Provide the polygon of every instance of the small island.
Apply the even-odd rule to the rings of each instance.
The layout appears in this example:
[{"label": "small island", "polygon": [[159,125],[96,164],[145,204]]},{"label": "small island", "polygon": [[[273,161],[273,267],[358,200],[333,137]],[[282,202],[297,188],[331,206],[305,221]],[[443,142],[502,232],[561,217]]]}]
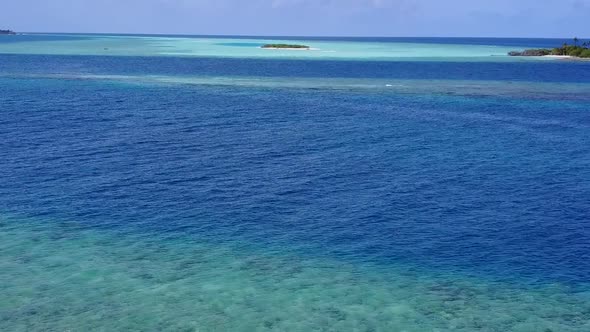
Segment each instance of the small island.
[{"label": "small island", "polygon": [[4,30],[0,29],[0,35],[16,35],[16,33],[14,31],[10,30]]},{"label": "small island", "polygon": [[266,44],[261,47],[261,48],[266,49],[278,49],[297,50],[310,50],[310,47],[305,45],[291,44]]},{"label": "small island", "polygon": [[509,56],[550,56],[554,57],[577,58],[590,58],[590,42],[585,42],[580,44],[579,38],[573,38],[574,44],[569,46],[566,42],[561,47],[550,49],[529,49],[522,51],[513,51],[508,53]]}]

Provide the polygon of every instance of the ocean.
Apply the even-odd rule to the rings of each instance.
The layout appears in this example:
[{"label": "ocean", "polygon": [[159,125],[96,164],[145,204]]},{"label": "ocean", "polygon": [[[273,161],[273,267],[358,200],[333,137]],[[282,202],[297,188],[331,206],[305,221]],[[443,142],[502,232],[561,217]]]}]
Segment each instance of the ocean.
[{"label": "ocean", "polygon": [[[506,56],[509,50],[562,44],[560,40],[449,38],[313,38],[32,34],[0,37],[0,331],[506,331],[557,332],[590,331],[590,62]],[[277,40],[311,45],[312,51],[262,50],[259,45]]]}]

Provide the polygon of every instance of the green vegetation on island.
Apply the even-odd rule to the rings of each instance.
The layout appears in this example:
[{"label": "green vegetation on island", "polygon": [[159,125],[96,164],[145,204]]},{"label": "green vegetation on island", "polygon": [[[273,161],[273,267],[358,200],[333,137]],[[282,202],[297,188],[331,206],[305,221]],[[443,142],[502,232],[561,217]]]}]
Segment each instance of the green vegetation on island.
[{"label": "green vegetation on island", "polygon": [[0,35],[15,35],[16,33],[14,31],[10,30],[4,30],[0,29]]},{"label": "green vegetation on island", "polygon": [[305,45],[289,44],[265,44],[267,45],[263,45],[262,48],[273,49],[310,49],[310,47]]},{"label": "green vegetation on island", "polygon": [[521,52],[517,51],[513,51],[508,53],[508,55],[513,56],[549,56],[547,55],[556,56],[568,56],[580,58],[590,58],[590,41],[581,43],[578,38],[573,38],[573,45],[568,45],[568,43],[564,43],[561,47],[550,49],[529,49]]}]

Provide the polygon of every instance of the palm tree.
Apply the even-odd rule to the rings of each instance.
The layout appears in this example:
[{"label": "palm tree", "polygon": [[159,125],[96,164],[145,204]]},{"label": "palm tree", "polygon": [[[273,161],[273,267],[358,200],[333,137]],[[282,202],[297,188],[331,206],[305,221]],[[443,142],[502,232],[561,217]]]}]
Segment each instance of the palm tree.
[{"label": "palm tree", "polygon": [[573,42],[574,40],[574,46],[576,46],[577,48],[579,40],[577,37],[574,37]]}]

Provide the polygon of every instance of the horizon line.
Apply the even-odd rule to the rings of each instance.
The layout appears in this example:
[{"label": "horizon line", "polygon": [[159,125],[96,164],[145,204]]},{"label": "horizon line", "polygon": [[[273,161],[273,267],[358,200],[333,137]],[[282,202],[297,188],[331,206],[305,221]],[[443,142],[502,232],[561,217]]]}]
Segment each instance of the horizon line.
[{"label": "horizon line", "polygon": [[590,39],[590,37],[531,37],[487,36],[418,36],[403,36],[381,35],[356,35],[358,36],[350,35],[268,35],[246,34],[201,34],[179,33],[151,33],[113,32],[78,32],[50,31],[46,32],[32,31],[23,32],[13,31],[19,34],[62,34],[85,35],[118,35],[141,36],[175,36],[198,37],[253,37],[276,38],[429,38],[482,39],[486,38],[491,39],[562,39],[573,40],[574,38],[583,39]]}]

